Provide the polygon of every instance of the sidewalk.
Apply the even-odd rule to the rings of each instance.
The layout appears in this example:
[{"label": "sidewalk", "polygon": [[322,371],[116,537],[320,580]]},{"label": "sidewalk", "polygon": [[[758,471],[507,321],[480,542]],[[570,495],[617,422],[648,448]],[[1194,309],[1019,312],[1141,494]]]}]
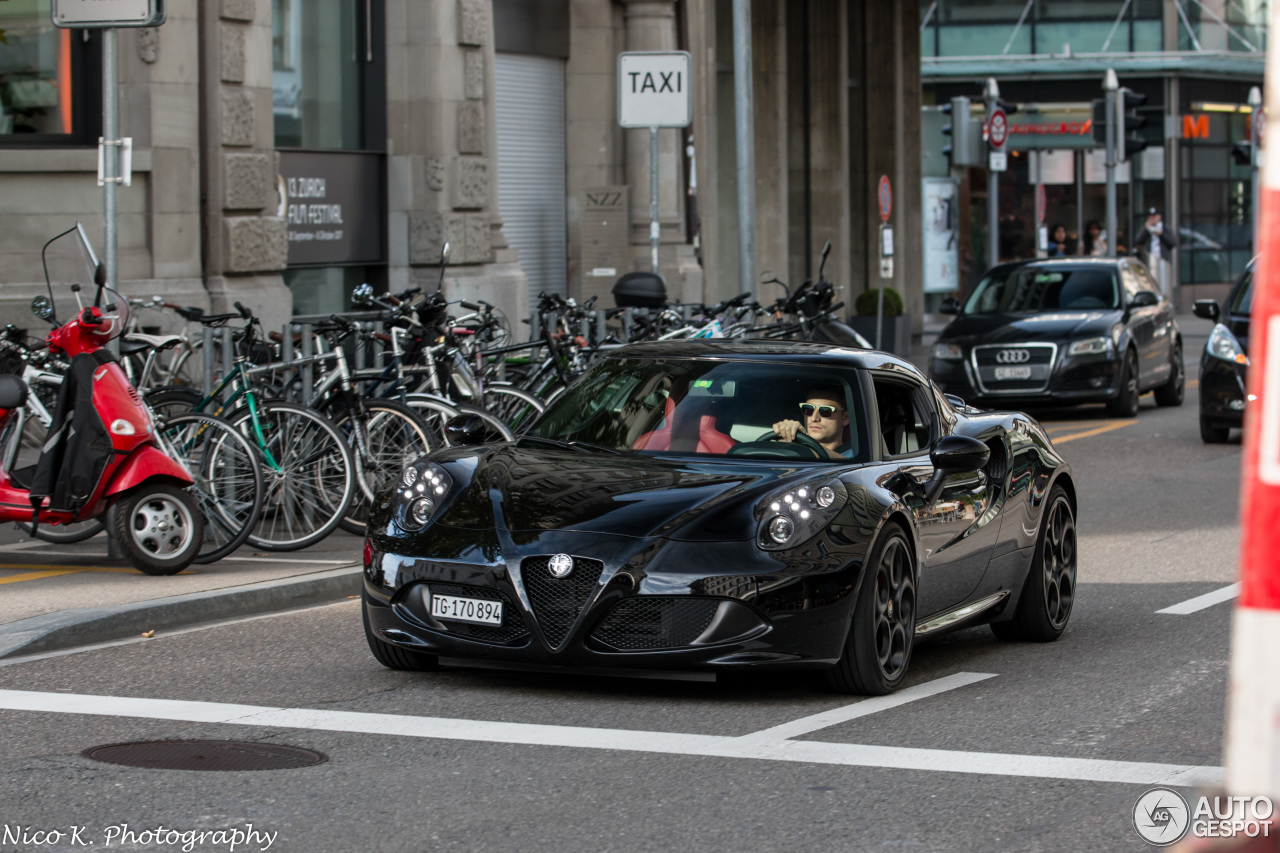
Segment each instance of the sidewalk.
[{"label": "sidewalk", "polygon": [[359,593],[361,538],[338,532],[308,550],[284,553],[266,553],[247,546],[216,564],[191,567],[176,576],[158,577],[141,574],[122,560],[108,559],[106,534],[70,546],[30,539],[14,525],[0,530],[0,658],[122,638],[149,630],[160,630],[342,599]]}]

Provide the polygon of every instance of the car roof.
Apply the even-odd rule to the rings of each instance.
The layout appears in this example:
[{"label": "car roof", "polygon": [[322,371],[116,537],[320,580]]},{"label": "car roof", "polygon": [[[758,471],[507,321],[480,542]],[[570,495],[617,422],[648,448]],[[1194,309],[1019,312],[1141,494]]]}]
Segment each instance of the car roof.
[{"label": "car roof", "polygon": [[1113,268],[1125,263],[1138,263],[1135,259],[1124,257],[1111,258],[1083,257],[1075,258],[1069,257],[1061,258],[1027,259],[1003,263],[987,272],[992,272],[996,269],[1001,269],[1009,272],[1024,267],[1051,268],[1061,267],[1083,269],[1090,268]]},{"label": "car roof", "polygon": [[611,351],[607,358],[684,359],[720,359],[784,363],[789,362],[906,372],[923,381],[925,377],[918,368],[906,360],[885,352],[857,349],[816,342],[757,339],[703,339],[647,342],[628,345]]}]

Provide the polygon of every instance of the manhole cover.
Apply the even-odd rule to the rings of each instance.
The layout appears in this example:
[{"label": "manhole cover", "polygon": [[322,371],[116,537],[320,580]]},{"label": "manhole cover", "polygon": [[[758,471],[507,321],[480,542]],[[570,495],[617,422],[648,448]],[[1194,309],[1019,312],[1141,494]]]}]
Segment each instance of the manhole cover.
[{"label": "manhole cover", "polygon": [[289,769],[305,767],[325,762],[328,757],[318,752],[296,747],[262,743],[223,741],[159,741],[155,742],[136,742],[99,746],[83,751],[85,756],[94,760],[123,765],[155,769],[214,771],[244,771]]}]

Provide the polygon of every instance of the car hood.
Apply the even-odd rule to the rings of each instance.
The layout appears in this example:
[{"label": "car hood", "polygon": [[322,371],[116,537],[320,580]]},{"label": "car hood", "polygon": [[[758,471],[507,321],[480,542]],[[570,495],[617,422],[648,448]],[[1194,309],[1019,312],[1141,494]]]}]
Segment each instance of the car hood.
[{"label": "car hood", "polygon": [[1117,309],[1085,312],[1077,311],[1039,314],[1003,313],[959,316],[949,324],[940,336],[940,340],[977,344],[1040,341],[1057,342],[1095,335],[1107,335],[1116,322],[1121,322],[1122,312]]},{"label": "car hood", "polygon": [[483,530],[498,527],[514,532],[559,530],[695,541],[741,540],[754,538],[757,525],[754,509],[767,494],[790,483],[829,478],[835,473],[824,465],[718,459],[664,458],[634,454],[585,453],[505,445],[450,452],[433,458],[455,478],[454,494],[435,523],[456,528]]}]

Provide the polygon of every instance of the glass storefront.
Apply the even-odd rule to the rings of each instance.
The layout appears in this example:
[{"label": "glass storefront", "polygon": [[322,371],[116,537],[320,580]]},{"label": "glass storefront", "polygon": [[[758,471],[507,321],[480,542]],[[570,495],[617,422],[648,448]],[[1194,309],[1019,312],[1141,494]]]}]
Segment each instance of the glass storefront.
[{"label": "glass storefront", "polygon": [[281,173],[286,192],[290,249],[285,281],[292,290],[295,314],[321,314],[350,309],[350,292],[360,283],[385,286],[385,171],[382,157],[386,136],[384,5],[382,0],[272,0],[273,104],[275,143],[281,154]]}]

